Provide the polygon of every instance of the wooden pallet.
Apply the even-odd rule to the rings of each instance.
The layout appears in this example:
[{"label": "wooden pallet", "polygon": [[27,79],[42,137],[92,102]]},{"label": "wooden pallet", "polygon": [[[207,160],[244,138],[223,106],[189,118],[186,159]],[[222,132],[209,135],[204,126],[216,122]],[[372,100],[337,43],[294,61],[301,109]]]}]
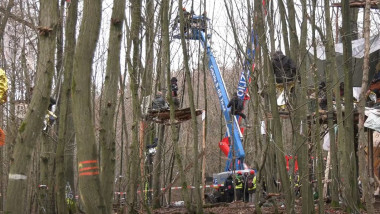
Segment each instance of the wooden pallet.
[{"label": "wooden pallet", "polygon": [[[145,120],[166,125],[172,125],[181,123],[191,119],[191,113],[190,108],[185,108],[183,109],[179,109],[175,110],[175,120],[171,122],[170,119],[170,111],[169,109],[157,110],[148,110],[148,112],[145,116]],[[200,109],[196,109],[196,116],[198,116],[202,114],[203,110]]]}]

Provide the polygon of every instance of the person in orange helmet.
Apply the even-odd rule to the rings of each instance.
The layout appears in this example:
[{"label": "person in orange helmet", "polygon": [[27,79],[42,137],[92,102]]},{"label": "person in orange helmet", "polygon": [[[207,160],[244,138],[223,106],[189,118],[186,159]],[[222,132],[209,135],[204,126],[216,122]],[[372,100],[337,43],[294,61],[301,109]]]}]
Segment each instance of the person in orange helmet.
[{"label": "person in orange helmet", "polygon": [[240,171],[238,171],[235,179],[236,198],[237,201],[239,201],[243,199],[243,181],[242,172]]},{"label": "person in orange helmet", "polygon": [[255,199],[256,183],[256,179],[255,172],[256,171],[252,170],[251,169],[250,174],[247,179],[248,180],[247,183],[247,189],[249,196],[248,202],[253,203]]}]

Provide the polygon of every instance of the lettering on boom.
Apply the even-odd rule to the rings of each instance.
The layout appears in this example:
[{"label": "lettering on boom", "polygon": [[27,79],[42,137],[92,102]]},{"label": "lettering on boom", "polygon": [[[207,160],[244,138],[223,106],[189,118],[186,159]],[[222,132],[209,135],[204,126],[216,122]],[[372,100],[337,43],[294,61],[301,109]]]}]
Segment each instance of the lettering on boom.
[{"label": "lettering on boom", "polygon": [[245,75],[245,71],[243,71],[241,75],[240,80],[238,86],[237,94],[239,98],[244,99],[244,94],[246,90],[247,84]]},{"label": "lettering on boom", "polygon": [[210,68],[212,76],[214,83],[217,93],[219,101],[221,105],[221,107],[224,113],[227,109],[226,108],[226,106],[223,99],[223,95],[219,84],[217,80],[216,73],[213,66],[211,64]]}]

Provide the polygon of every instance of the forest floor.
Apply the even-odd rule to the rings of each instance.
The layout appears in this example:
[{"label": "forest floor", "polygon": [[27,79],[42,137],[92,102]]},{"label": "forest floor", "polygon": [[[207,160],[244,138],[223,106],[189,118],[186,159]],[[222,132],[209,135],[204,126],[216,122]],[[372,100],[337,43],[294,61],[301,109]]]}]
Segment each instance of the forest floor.
[{"label": "forest floor", "polygon": [[[231,213],[242,214],[248,214],[255,213],[255,205],[251,203],[237,202],[231,203],[225,203],[213,204],[206,208],[204,208],[204,212],[210,214],[227,214]],[[183,207],[179,207],[169,206],[171,207],[157,209],[153,210],[153,213],[158,214],[166,214],[183,213],[187,213],[187,209]],[[348,213],[339,208],[332,208],[329,204],[325,204],[325,214],[343,214]],[[273,206],[273,203],[266,201],[261,208],[262,213],[275,213],[276,207]],[[277,207],[278,213],[285,213],[284,199],[278,198],[275,199]],[[376,203],[374,204],[375,208],[375,213],[380,213],[380,198],[376,198]],[[301,201],[296,199],[296,203],[295,207],[296,213],[301,213]],[[361,213],[365,214],[368,213],[364,210],[361,210]],[[317,212],[317,204],[315,204],[315,208]]]}]

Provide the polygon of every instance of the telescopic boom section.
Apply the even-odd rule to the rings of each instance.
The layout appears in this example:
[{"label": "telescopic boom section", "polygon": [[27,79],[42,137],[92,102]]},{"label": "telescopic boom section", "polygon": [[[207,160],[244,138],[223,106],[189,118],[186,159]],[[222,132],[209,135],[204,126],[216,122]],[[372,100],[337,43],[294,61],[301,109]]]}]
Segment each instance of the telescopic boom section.
[{"label": "telescopic boom section", "polygon": [[[243,136],[239,126],[238,119],[237,117],[230,115],[230,110],[227,106],[229,102],[229,97],[225,85],[224,81],[210,47],[206,42],[205,28],[209,19],[207,17],[191,15],[191,17],[186,24],[187,28],[184,35],[186,39],[195,40],[200,40],[209,58],[209,68],[213,81],[216,91],[217,96],[220,104],[221,109],[223,113],[226,124],[227,130],[227,134],[229,138],[229,145],[228,158],[226,164],[225,171],[238,170],[244,169],[244,162],[245,154],[242,143]],[[173,37],[177,39],[181,39],[180,35],[174,35]],[[235,165],[233,165],[233,159],[235,159]],[[239,97],[242,96],[238,93]]]},{"label": "telescopic boom section", "polygon": [[[243,136],[242,135],[237,118],[231,115],[230,114],[229,108],[227,108],[229,101],[228,93],[227,92],[224,81],[210,47],[205,41],[206,40],[204,32],[197,29],[193,29],[192,33],[196,35],[201,42],[204,47],[209,58],[209,68],[216,91],[217,96],[220,104],[221,109],[223,113],[227,128],[227,133],[229,137],[230,141],[230,150],[226,164],[225,171],[236,170],[241,170],[245,168],[243,166],[244,162],[245,154],[242,143]],[[235,167],[232,166],[233,158],[235,158]],[[234,153],[230,152],[234,150]]]}]

